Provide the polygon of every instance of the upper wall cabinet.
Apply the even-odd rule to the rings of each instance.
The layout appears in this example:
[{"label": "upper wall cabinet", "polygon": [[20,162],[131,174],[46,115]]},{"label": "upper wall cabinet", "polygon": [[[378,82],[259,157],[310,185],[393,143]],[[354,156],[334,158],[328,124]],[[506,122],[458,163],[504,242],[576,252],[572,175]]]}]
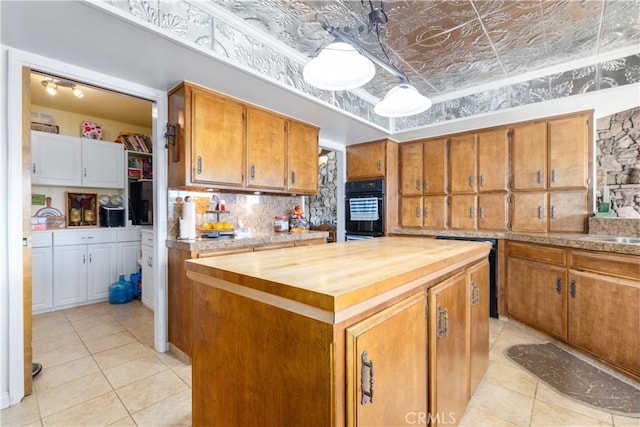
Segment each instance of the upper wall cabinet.
[{"label": "upper wall cabinet", "polygon": [[504,129],[500,129],[492,131],[478,133],[478,154],[477,158],[478,168],[478,192],[508,191],[509,175],[509,143],[508,130]]},{"label": "upper wall cabinet", "polygon": [[[241,102],[235,99],[189,83],[184,82],[169,93],[169,132],[176,136],[168,138],[168,163],[169,177],[168,184],[170,188],[191,187],[212,187],[235,190],[262,190],[279,193],[317,194],[317,129],[307,125],[316,136],[311,139],[305,137],[305,149],[300,151],[298,146],[292,147],[289,143],[289,118]],[[307,176],[308,168],[303,172],[300,167],[301,156],[310,156],[305,162],[310,164],[315,162],[316,174]],[[300,127],[295,128],[293,139],[298,139]],[[298,184],[291,183],[289,175],[298,179]],[[297,170],[289,170],[294,164]],[[299,183],[305,189],[297,189]]]},{"label": "upper wall cabinet", "polygon": [[477,138],[476,134],[470,134],[466,135],[450,137],[449,157],[450,189],[450,193],[475,193],[477,189]]},{"label": "upper wall cabinet", "polygon": [[300,194],[317,194],[318,190],[318,128],[296,121],[290,121],[288,126],[287,149],[288,153],[287,164],[287,190],[293,193]]},{"label": "upper wall cabinet", "polygon": [[384,178],[386,173],[386,140],[371,142],[349,146],[347,148],[347,180],[350,181],[369,179]]},{"label": "upper wall cabinet", "polygon": [[32,131],[31,138],[32,184],[37,185],[62,186],[81,186],[103,188],[124,188],[124,149],[122,144],[54,134]]}]

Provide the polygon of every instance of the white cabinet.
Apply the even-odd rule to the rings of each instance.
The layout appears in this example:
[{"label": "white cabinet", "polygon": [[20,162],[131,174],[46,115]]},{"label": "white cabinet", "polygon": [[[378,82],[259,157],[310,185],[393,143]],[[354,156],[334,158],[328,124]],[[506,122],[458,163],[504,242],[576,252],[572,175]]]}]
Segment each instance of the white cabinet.
[{"label": "white cabinet", "polygon": [[59,309],[108,299],[108,286],[117,280],[117,254],[116,230],[73,230],[57,231],[54,235],[54,244],[53,255],[54,259],[53,276],[53,308]]},{"label": "white cabinet", "polygon": [[42,132],[31,131],[32,184],[39,185],[57,185],[82,186],[82,159],[80,147],[80,138]]},{"label": "white cabinet", "polygon": [[51,230],[42,232],[34,232],[32,236],[31,268],[32,276],[32,313],[37,314],[50,311],[53,305],[53,265],[52,234]]},{"label": "white cabinet", "polygon": [[129,228],[125,229],[117,229],[117,274],[124,274],[126,280],[130,280],[130,275],[139,271],[138,262],[141,256],[141,230],[138,228],[134,229]]},{"label": "white cabinet", "polygon": [[141,260],[142,274],[142,302],[144,305],[152,310],[154,309],[154,289],[153,266],[153,246],[154,242],[152,230],[142,230],[142,256]]},{"label": "white cabinet", "polygon": [[81,138],[82,152],[82,186],[105,188],[124,188],[124,149],[122,144]]},{"label": "white cabinet", "polygon": [[31,131],[32,185],[40,185],[71,186],[80,186],[106,188],[124,188],[124,149],[122,144],[54,134]]}]

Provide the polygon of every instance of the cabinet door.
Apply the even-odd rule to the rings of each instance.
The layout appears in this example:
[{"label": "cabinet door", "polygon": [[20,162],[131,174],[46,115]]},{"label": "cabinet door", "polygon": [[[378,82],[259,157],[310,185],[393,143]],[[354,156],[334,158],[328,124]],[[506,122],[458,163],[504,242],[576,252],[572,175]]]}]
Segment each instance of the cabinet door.
[{"label": "cabinet door", "polygon": [[125,278],[129,280],[131,274],[136,273],[139,271],[138,260],[141,259],[141,246],[140,242],[123,242],[117,244],[117,274],[125,274]]},{"label": "cabinet door", "polygon": [[191,141],[192,147],[191,171],[192,180],[197,183],[214,184],[220,184],[239,187],[244,184],[245,162],[245,108],[240,104],[224,98],[211,95],[192,89]]},{"label": "cabinet door", "polygon": [[287,147],[287,159],[288,163],[287,182],[287,190],[300,194],[310,194],[315,195],[318,191],[318,129],[295,121],[290,121],[288,126]]},{"label": "cabinet door", "polygon": [[515,318],[540,329],[562,340],[566,340],[567,334],[566,290],[567,282],[567,273],[565,268],[558,267],[547,264],[533,262],[509,257],[507,271],[508,295],[508,313]]},{"label": "cabinet door", "polygon": [[448,225],[447,218],[447,196],[442,195],[438,196],[423,196],[423,224],[424,228],[433,229],[446,229]]},{"label": "cabinet door", "polygon": [[88,258],[86,245],[54,246],[54,257],[55,261],[53,269],[54,275],[53,302],[54,308],[62,308],[67,307],[85,302],[87,297],[87,268]]},{"label": "cabinet door", "polygon": [[400,152],[400,185],[401,195],[406,196],[412,196],[421,195],[423,191],[423,142],[415,142],[417,143],[401,144],[399,148]]},{"label": "cabinet door", "polygon": [[478,134],[478,191],[482,192],[489,191],[506,191],[508,188],[509,167],[508,130],[501,129],[496,131],[484,132]]},{"label": "cabinet door", "polygon": [[450,138],[449,155],[450,189],[450,193],[474,193],[477,189],[477,172],[476,168],[477,158],[477,153],[476,134],[462,136]]},{"label": "cabinet door", "polygon": [[514,128],[513,130],[512,149],[512,186],[513,190],[533,189],[546,189],[547,135],[547,126],[546,122],[542,122]]},{"label": "cabinet door", "polygon": [[400,222],[402,227],[422,227],[423,223],[423,215],[422,202],[423,198],[419,196],[412,197],[401,197]]},{"label": "cabinet door", "polygon": [[425,294],[421,293],[400,302],[348,328],[346,332],[347,425],[376,426],[405,425],[407,414],[412,413],[421,414],[427,412],[427,323],[425,315],[426,303]]},{"label": "cabinet door", "polygon": [[80,138],[34,131],[31,131],[31,138],[32,184],[39,185],[82,186],[81,165],[82,160],[81,151]]},{"label": "cabinet door", "polygon": [[124,188],[124,178],[125,156],[123,144],[87,139],[82,137],[82,186],[105,188],[116,188],[120,189]]},{"label": "cabinet door", "polygon": [[43,247],[39,248],[32,248],[31,255],[31,264],[32,300],[32,309],[33,315],[51,310],[53,303],[53,254],[52,247]]},{"label": "cabinet door", "polygon": [[448,158],[448,150],[447,139],[437,139],[435,140],[429,140],[424,142],[424,149],[423,153],[424,159],[424,173],[423,194],[447,194]]},{"label": "cabinet door", "polygon": [[509,215],[509,210],[508,195],[505,193],[499,192],[501,193],[482,193],[478,195],[478,230],[493,230],[506,231],[508,227]]},{"label": "cabinet door", "polygon": [[548,125],[549,139],[549,188],[587,188],[588,168],[589,124],[589,116],[578,116],[569,118],[549,121]]},{"label": "cabinet door", "polygon": [[154,291],[153,268],[153,255],[152,250],[154,249],[150,246],[142,245],[142,252],[141,262],[142,272],[142,293],[141,298],[143,305],[152,310],[154,309]]},{"label": "cabinet door", "polygon": [[358,180],[370,178],[384,178],[386,170],[386,141],[378,141],[376,142],[356,145],[347,147],[347,181]]},{"label": "cabinet door", "polygon": [[549,194],[549,232],[564,232],[585,233],[587,225],[587,191],[551,191]]},{"label": "cabinet door", "polygon": [[477,195],[452,195],[450,198],[450,219],[449,221],[451,229],[462,230],[476,230],[477,226],[476,224],[477,210],[476,204],[477,202]]},{"label": "cabinet door", "polygon": [[[431,380],[430,406],[429,411],[436,420],[435,425],[447,425],[459,420],[464,412],[468,399],[468,383],[467,374],[468,364],[467,341],[466,337],[468,325],[466,319],[467,310],[466,285],[466,273],[462,272],[429,289],[429,313],[430,367],[429,376]],[[456,420],[449,420],[452,413]]]},{"label": "cabinet door", "polygon": [[640,374],[640,336],[637,329],[640,324],[640,281],[620,279],[602,275],[570,270],[570,283],[568,303],[569,318],[568,337],[570,343],[603,358],[636,374]]},{"label": "cabinet door", "polygon": [[470,341],[469,351],[470,355],[469,396],[472,396],[480,383],[488,367],[489,361],[489,314],[490,310],[489,291],[489,265],[488,261],[484,261],[468,269],[467,274],[467,293],[469,300],[470,321],[469,326]]},{"label": "cabinet door", "polygon": [[[118,272],[116,254],[117,256],[117,244],[113,243],[97,244],[88,245],[88,250],[87,279],[86,283],[87,289],[87,300],[91,301],[98,300],[107,300],[109,295],[109,285],[113,283],[118,279],[118,275],[123,272]],[[130,278],[126,277],[127,281]]]},{"label": "cabinet door", "polygon": [[285,185],[286,119],[264,111],[253,109],[248,109],[247,114],[248,119],[247,126],[247,153],[249,173],[246,186],[254,188],[277,189],[283,190]]},{"label": "cabinet door", "polygon": [[518,193],[512,193],[513,202],[512,205],[512,231],[523,232],[547,232],[547,196],[546,192],[520,192]]}]

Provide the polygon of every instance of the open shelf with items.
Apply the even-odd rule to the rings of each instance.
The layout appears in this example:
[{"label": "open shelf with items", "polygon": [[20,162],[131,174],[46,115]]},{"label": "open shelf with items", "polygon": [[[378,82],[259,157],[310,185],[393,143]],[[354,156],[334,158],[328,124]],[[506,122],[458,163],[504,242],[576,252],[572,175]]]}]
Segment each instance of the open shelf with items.
[{"label": "open shelf with items", "polygon": [[151,182],[153,179],[153,154],[128,150],[125,153],[125,157],[126,183],[124,191],[125,203],[125,220],[133,220],[130,210],[133,208],[130,203],[131,185],[136,182],[147,181]]},{"label": "open shelf with items", "polygon": [[67,228],[75,228],[98,227],[98,210],[97,193],[84,193],[66,192],[66,208],[65,213],[67,220]]}]

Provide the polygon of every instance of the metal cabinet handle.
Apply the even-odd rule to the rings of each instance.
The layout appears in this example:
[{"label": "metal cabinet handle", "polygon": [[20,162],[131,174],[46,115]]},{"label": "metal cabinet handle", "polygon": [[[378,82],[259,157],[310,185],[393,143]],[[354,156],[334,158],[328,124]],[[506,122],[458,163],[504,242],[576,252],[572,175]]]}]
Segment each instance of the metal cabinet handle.
[{"label": "metal cabinet handle", "polygon": [[475,216],[475,211],[474,207],[470,207],[469,210],[469,216],[470,218],[474,218]]},{"label": "metal cabinet handle", "polygon": [[150,255],[147,259],[147,265],[150,267],[154,266],[153,265],[153,261],[152,263],[153,260],[151,256]]},{"label": "metal cabinet handle", "polygon": [[33,168],[32,170],[35,175],[36,172],[36,165],[37,164],[33,163]]},{"label": "metal cabinet handle", "polygon": [[542,172],[543,171],[539,170],[537,172],[537,183],[541,184],[542,182],[543,177]]},{"label": "metal cabinet handle", "polygon": [[556,183],[557,179],[557,174],[555,168],[551,170],[551,181],[552,183]]},{"label": "metal cabinet handle", "polygon": [[89,263],[93,262],[92,261],[92,255],[90,252],[89,257]]},{"label": "metal cabinet handle", "polygon": [[202,172],[202,156],[198,156],[197,159],[197,174],[201,174]]},{"label": "metal cabinet handle", "polygon": [[561,277],[557,277],[555,283],[555,289],[557,293],[557,294],[561,294],[561,285],[562,281]]},{"label": "metal cabinet handle", "polygon": [[85,166],[83,173],[85,174],[82,176],[87,177],[87,170]]},{"label": "metal cabinet handle", "polygon": [[83,264],[86,264],[86,254],[83,254]]},{"label": "metal cabinet handle", "polygon": [[551,219],[555,219],[556,215],[556,209],[555,205],[552,205],[551,207],[551,211],[550,213]]},{"label": "metal cabinet handle", "polygon": [[416,190],[419,191],[421,190],[421,180],[417,179],[419,180],[416,180]]},{"label": "metal cabinet handle", "polygon": [[483,174],[481,174],[480,179],[480,186],[483,187],[484,187],[485,183],[485,178]]},{"label": "metal cabinet handle", "polygon": [[295,184],[296,176],[295,171],[292,171],[291,174],[291,183],[294,184]]},{"label": "metal cabinet handle", "polygon": [[381,160],[378,160],[377,163],[377,170],[380,171],[381,171],[382,167],[382,165]]},{"label": "metal cabinet handle", "polygon": [[484,219],[484,207],[480,207],[479,210],[479,215],[480,219]]},{"label": "metal cabinet handle", "polygon": [[[363,351],[361,354],[361,405],[365,405],[367,403],[367,399],[370,403],[374,403],[374,379],[373,360],[367,361],[367,352]],[[368,368],[369,374],[369,391],[365,391],[366,377],[366,372]]]},{"label": "metal cabinet handle", "polygon": [[573,298],[575,298],[576,294],[576,281],[575,279],[571,279],[569,283],[569,295]]},{"label": "metal cabinet handle", "polygon": [[437,305],[437,337],[439,338],[448,336],[448,309],[444,308],[443,309],[441,305]]},{"label": "metal cabinet handle", "polygon": [[423,215],[426,219],[428,216],[428,207],[424,207],[424,211],[423,209],[424,213]]},{"label": "metal cabinet handle", "polygon": [[429,188],[429,182],[428,180],[424,180],[424,185],[423,187],[426,192]]},{"label": "metal cabinet handle", "polygon": [[255,178],[255,164],[252,164],[250,169],[251,173],[251,180],[254,180]]},{"label": "metal cabinet handle", "polygon": [[538,206],[538,217],[539,219],[543,219],[543,213],[544,215],[543,208],[542,206]]},{"label": "metal cabinet handle", "polygon": [[475,178],[472,176],[470,176],[469,179],[469,187],[472,188],[475,186]]},{"label": "metal cabinet handle", "polygon": [[420,207],[416,207],[416,217],[418,217],[419,219],[420,215]]}]

